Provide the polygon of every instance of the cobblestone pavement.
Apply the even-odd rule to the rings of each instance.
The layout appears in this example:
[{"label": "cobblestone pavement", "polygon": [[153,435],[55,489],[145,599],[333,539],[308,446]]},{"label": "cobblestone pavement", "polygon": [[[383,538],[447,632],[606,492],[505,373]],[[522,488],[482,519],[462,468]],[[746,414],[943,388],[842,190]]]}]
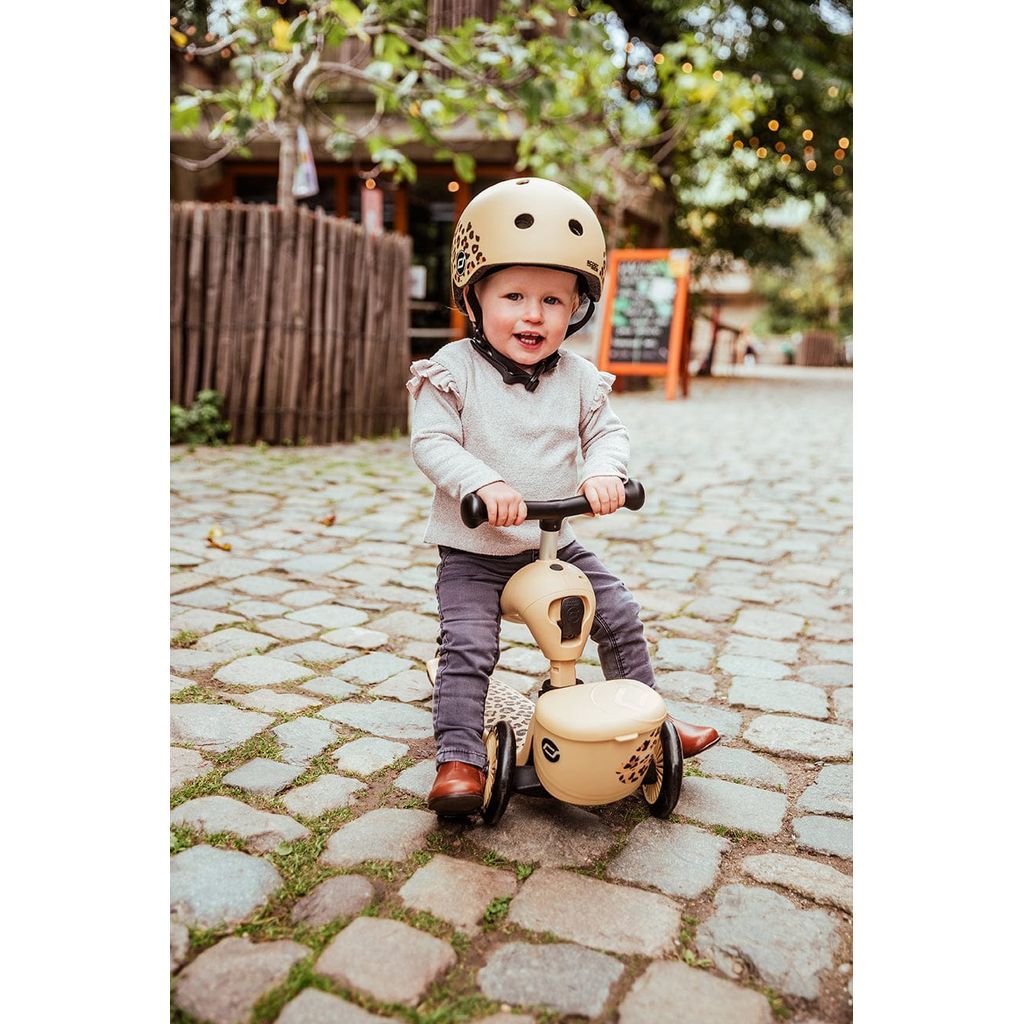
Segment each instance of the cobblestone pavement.
[{"label": "cobblestone pavement", "polygon": [[[851,393],[849,379],[696,380],[690,401],[666,404],[657,392],[618,394],[613,402],[633,435],[632,473],[647,486],[644,510],[575,521],[578,534],[624,578],[641,604],[662,691],[673,714],[719,728],[724,742],[688,764],[680,801],[669,821],[650,819],[639,797],[591,810],[514,797],[499,826],[440,821],[424,808],[433,773],[430,698],[423,669],[436,638],[435,551],[420,543],[431,490],[409,458],[406,438],[323,448],[172,450],[171,569],[171,1014],[180,1022],[529,1021],[714,1022],[849,1021],[852,944]],[[505,624],[499,675],[534,696],[545,665],[522,629]],[[592,641],[580,675],[601,678]]]}]

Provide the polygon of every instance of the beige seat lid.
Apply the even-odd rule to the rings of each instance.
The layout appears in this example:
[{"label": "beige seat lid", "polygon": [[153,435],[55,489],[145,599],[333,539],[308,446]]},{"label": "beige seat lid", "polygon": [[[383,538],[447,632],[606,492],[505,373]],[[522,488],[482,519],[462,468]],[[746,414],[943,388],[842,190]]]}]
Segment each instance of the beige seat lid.
[{"label": "beige seat lid", "polygon": [[537,725],[554,735],[567,740],[600,741],[650,732],[664,720],[667,710],[663,699],[654,689],[634,680],[624,679],[551,689],[539,699],[535,716]]}]

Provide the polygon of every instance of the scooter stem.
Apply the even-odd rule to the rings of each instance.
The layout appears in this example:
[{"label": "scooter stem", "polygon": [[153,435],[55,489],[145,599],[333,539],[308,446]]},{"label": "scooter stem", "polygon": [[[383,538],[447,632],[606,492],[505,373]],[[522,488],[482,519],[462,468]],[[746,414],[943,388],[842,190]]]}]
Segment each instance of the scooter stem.
[{"label": "scooter stem", "polygon": [[539,550],[539,560],[544,561],[552,561],[557,559],[557,541],[559,530],[550,531],[542,529]]}]

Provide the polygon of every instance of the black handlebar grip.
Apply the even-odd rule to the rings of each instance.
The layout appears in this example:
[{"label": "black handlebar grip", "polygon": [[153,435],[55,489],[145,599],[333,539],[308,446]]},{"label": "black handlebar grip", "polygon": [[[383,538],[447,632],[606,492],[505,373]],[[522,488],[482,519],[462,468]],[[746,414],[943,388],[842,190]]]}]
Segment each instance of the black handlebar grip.
[{"label": "black handlebar grip", "polygon": [[460,514],[463,522],[468,528],[474,529],[488,521],[488,512],[485,502],[473,491],[463,497],[460,506]]},{"label": "black handlebar grip", "polygon": [[[584,496],[574,496],[570,498],[539,502],[527,502],[527,519],[561,519],[571,516],[585,514],[590,511],[590,503]],[[460,513],[463,523],[471,530],[489,521],[485,502],[474,492],[464,496],[460,504]],[[639,510],[645,503],[645,494],[643,486],[638,480],[630,479],[624,483],[625,499],[625,507],[631,510]]]}]

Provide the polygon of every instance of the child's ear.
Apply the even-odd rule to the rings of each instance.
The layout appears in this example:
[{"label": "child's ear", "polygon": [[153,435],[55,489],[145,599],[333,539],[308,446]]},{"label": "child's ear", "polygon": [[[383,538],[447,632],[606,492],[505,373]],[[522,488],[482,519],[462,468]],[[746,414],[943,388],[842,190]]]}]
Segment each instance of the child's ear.
[{"label": "child's ear", "polygon": [[462,294],[464,305],[466,310],[466,314],[469,318],[475,325],[475,317],[472,310],[472,307],[469,301],[469,286],[464,286],[462,290]]}]

